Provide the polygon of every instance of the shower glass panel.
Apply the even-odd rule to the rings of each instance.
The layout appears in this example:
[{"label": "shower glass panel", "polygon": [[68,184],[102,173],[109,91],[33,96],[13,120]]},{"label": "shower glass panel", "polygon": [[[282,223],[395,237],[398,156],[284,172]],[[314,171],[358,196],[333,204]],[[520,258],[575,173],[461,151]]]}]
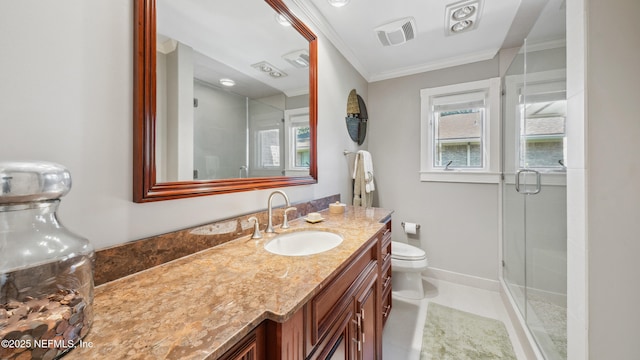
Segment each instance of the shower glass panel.
[{"label": "shower glass panel", "polygon": [[284,111],[264,102],[233,93],[201,81],[194,81],[193,162],[193,180],[205,180],[273,176],[283,176],[284,164],[284,126],[283,122]]},{"label": "shower glass panel", "polygon": [[285,134],[284,125],[284,111],[257,100],[249,100],[248,111],[249,153],[250,177],[276,176],[280,176],[284,175],[285,162],[284,159],[285,153],[284,138]]},{"label": "shower glass panel", "polygon": [[505,75],[505,97],[503,103],[504,138],[503,231],[503,279],[529,331],[532,335],[540,351],[546,359],[566,359],[566,292],[567,288],[566,179],[565,169],[566,153],[565,119],[566,115],[566,82],[565,13],[560,1],[550,0],[526,40],[524,45]]},{"label": "shower glass panel", "polygon": [[515,57],[505,76],[504,91],[506,95],[503,99],[503,147],[504,151],[503,158],[504,179],[503,194],[503,278],[520,312],[525,316],[526,310],[525,246],[525,197],[516,192],[515,181],[516,165],[518,161],[518,144],[517,127],[524,104],[524,98],[523,94],[525,83],[524,78],[525,60],[524,49]]}]

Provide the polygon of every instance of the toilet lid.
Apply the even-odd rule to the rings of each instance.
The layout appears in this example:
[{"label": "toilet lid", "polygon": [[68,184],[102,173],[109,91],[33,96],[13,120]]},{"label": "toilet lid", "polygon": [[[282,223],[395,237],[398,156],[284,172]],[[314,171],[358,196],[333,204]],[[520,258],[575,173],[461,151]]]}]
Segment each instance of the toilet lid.
[{"label": "toilet lid", "polygon": [[392,251],[391,253],[393,258],[404,260],[421,260],[426,258],[426,254],[425,251],[417,247],[406,244],[400,242],[392,241]]}]

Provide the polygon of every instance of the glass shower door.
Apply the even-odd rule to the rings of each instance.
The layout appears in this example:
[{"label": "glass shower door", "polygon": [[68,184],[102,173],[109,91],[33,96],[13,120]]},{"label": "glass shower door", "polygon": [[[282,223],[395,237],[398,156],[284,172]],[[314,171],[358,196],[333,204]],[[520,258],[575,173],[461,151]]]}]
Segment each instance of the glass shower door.
[{"label": "glass shower door", "polygon": [[524,200],[524,235],[526,304],[525,309],[527,326],[547,359],[566,359],[566,337],[567,248],[566,175],[564,166],[566,154],[565,149],[566,140],[565,133],[566,99],[564,70],[539,70],[538,66],[527,59],[527,70],[526,83],[519,127],[518,165],[516,175],[515,190]]},{"label": "glass shower door", "polygon": [[540,351],[546,359],[566,359],[566,290],[567,286],[566,215],[566,177],[565,172],[566,150],[565,122],[566,112],[566,71],[565,50],[563,42],[539,43],[527,38],[522,50],[516,57],[505,75],[503,107],[503,173],[503,279],[526,325],[536,342]]}]

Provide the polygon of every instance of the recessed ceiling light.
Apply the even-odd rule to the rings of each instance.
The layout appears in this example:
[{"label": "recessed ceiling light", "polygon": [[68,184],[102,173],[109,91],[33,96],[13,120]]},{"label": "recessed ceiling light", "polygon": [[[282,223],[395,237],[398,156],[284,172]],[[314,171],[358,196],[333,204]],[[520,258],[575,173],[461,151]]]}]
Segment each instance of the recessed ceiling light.
[{"label": "recessed ceiling light", "polygon": [[231,80],[233,79],[224,78],[222,79],[220,79],[219,82],[220,84],[227,87],[231,87],[235,85],[235,81]]},{"label": "recessed ceiling light", "polygon": [[346,5],[351,1],[349,0],[328,0],[328,3],[333,6],[336,7],[342,7]]},{"label": "recessed ceiling light", "polygon": [[476,10],[476,6],[472,5],[467,5],[457,10],[452,13],[452,19],[458,21],[463,20],[468,18],[474,14]]},{"label": "recessed ceiling light", "polygon": [[278,23],[283,26],[291,26],[291,24],[287,18],[281,14],[275,14],[275,18]]}]

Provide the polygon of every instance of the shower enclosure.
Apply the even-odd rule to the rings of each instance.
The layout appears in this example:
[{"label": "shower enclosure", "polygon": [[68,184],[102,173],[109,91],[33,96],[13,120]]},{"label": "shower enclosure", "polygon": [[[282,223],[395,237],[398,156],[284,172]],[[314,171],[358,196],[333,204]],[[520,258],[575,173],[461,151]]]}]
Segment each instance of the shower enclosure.
[{"label": "shower enclosure", "polygon": [[503,248],[502,278],[516,309],[544,358],[549,359],[566,359],[567,339],[566,323],[567,265],[567,245],[566,178],[565,168],[566,156],[565,120],[566,116],[566,80],[565,13],[562,1],[550,0],[542,11],[520,51],[504,76],[503,119],[503,166],[504,178],[502,186],[503,224],[502,234]]}]

